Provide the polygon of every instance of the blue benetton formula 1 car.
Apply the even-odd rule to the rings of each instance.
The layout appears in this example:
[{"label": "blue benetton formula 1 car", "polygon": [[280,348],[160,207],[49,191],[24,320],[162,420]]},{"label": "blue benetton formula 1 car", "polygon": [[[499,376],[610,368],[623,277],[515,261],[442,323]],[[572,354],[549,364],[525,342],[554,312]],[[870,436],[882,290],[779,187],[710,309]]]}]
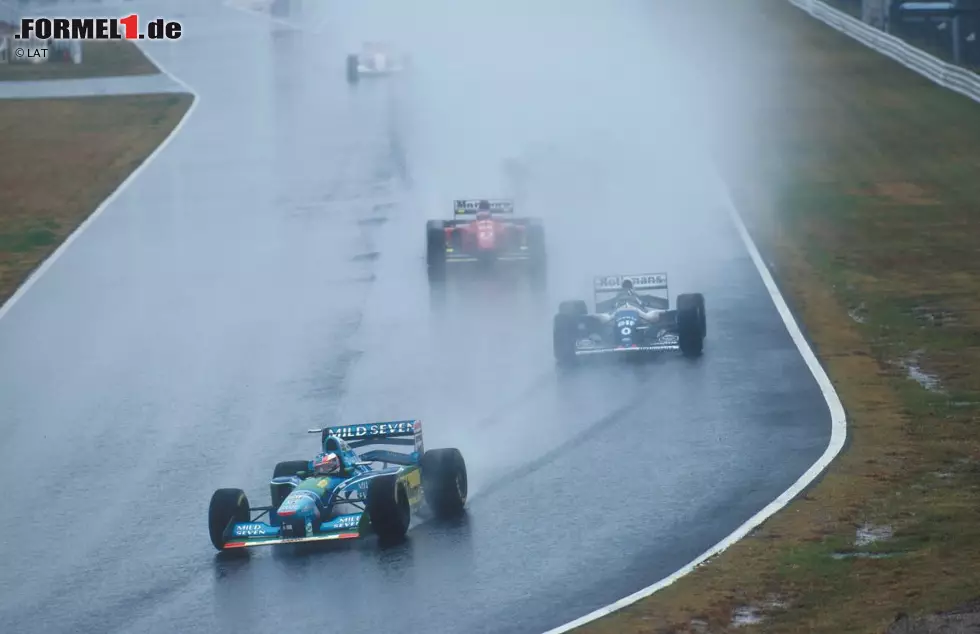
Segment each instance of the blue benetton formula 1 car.
[{"label": "blue benetton formula 1 car", "polygon": [[[252,508],[243,490],[237,489],[219,489],[213,494],[209,509],[209,530],[212,543],[219,550],[274,544],[358,538],[371,532],[383,539],[399,539],[406,535],[413,513],[428,510],[437,517],[453,517],[463,512],[467,494],[467,471],[462,455],[457,449],[424,450],[421,420],[406,420],[308,430],[321,435],[321,451],[314,459],[282,462],[276,466],[270,484],[272,505]],[[371,445],[405,445],[414,447],[410,454],[383,449],[373,449],[358,455],[353,449]],[[267,522],[259,521],[268,513]],[[381,469],[371,467],[381,462]]]}]

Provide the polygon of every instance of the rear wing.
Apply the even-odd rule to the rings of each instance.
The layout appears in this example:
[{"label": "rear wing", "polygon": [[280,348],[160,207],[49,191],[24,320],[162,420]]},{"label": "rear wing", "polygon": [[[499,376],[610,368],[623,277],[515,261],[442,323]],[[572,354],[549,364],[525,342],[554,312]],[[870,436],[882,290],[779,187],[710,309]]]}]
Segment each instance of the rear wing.
[{"label": "rear wing", "polygon": [[633,290],[638,292],[656,290],[668,291],[667,273],[652,273],[650,274],[599,276],[595,277],[593,282],[595,300],[598,304],[601,293],[617,293],[622,290],[622,285],[627,279],[633,283]]},{"label": "rear wing", "polygon": [[623,282],[627,280],[632,281],[634,291],[651,290],[668,290],[668,283],[666,273],[654,273],[652,274],[628,275],[598,276],[594,278],[594,290],[596,293],[603,292],[618,292],[622,287]]},{"label": "rear wing", "polygon": [[458,199],[454,201],[454,217],[474,215],[478,212],[480,203],[488,203],[492,214],[513,214],[515,206],[513,200],[507,199]]},{"label": "rear wing", "polygon": [[309,433],[321,433],[321,444],[330,436],[335,436],[346,442],[353,449],[375,445],[390,445],[413,446],[419,461],[424,451],[421,419],[381,422],[363,425],[352,425],[328,427],[308,430]]}]

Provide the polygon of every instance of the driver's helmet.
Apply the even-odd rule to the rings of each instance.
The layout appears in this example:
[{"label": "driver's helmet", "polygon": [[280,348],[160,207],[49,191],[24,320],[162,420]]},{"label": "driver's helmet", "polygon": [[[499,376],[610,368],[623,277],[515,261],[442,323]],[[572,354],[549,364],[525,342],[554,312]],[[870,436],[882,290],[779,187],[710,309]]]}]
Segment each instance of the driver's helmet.
[{"label": "driver's helmet", "polygon": [[341,473],[341,467],[342,463],[338,455],[332,452],[322,453],[317,455],[313,462],[314,475],[319,476],[326,476],[337,475]]},{"label": "driver's helmet", "polygon": [[633,289],[633,281],[627,279],[622,282],[621,289],[622,289],[618,295],[616,305],[618,306],[622,306],[628,303],[635,298],[635,293]]},{"label": "driver's helmet", "polygon": [[481,200],[478,204],[478,211],[482,212],[483,211],[490,212],[491,208],[490,204],[488,200]]}]

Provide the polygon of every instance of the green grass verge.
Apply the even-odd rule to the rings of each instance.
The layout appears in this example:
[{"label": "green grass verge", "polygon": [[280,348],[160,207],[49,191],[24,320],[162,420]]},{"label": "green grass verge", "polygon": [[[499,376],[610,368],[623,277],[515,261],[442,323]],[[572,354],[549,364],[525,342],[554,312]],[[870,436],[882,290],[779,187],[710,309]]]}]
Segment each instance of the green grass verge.
[{"label": "green grass verge", "polygon": [[0,172],[0,305],[4,302],[26,278],[168,135],[190,106],[193,97],[185,94],[152,95],[43,100],[0,100],[0,155],[8,158]]}]

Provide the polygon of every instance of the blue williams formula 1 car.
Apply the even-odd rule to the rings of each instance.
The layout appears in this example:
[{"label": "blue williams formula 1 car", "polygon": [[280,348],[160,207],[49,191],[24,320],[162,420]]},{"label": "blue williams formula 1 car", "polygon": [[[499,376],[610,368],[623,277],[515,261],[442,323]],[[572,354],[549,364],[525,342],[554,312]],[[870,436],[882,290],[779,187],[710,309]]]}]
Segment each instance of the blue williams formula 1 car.
[{"label": "blue williams formula 1 car", "polygon": [[553,343],[556,360],[561,364],[571,363],[581,356],[612,353],[636,353],[666,351],[679,351],[689,356],[701,355],[706,329],[704,297],[701,293],[682,294],[677,297],[675,309],[671,310],[668,298],[639,291],[662,291],[666,296],[668,287],[666,274],[658,274],[602,276],[594,278],[595,313],[590,315],[583,299],[561,302],[553,324]]},{"label": "blue williams formula 1 car", "polygon": [[[309,430],[321,434],[321,452],[313,459],[282,462],[276,466],[270,484],[272,505],[252,508],[243,490],[237,489],[218,489],[212,496],[209,509],[209,530],[212,543],[218,551],[264,545],[358,538],[371,532],[383,539],[399,539],[405,536],[414,513],[426,510],[438,517],[454,517],[463,512],[467,494],[467,471],[462,455],[457,449],[424,450],[421,420],[407,420]],[[406,445],[414,447],[410,454],[383,449],[373,449],[358,455],[353,449],[372,445]],[[372,468],[376,462],[382,465],[380,469]],[[259,521],[268,514],[267,521]]]}]

